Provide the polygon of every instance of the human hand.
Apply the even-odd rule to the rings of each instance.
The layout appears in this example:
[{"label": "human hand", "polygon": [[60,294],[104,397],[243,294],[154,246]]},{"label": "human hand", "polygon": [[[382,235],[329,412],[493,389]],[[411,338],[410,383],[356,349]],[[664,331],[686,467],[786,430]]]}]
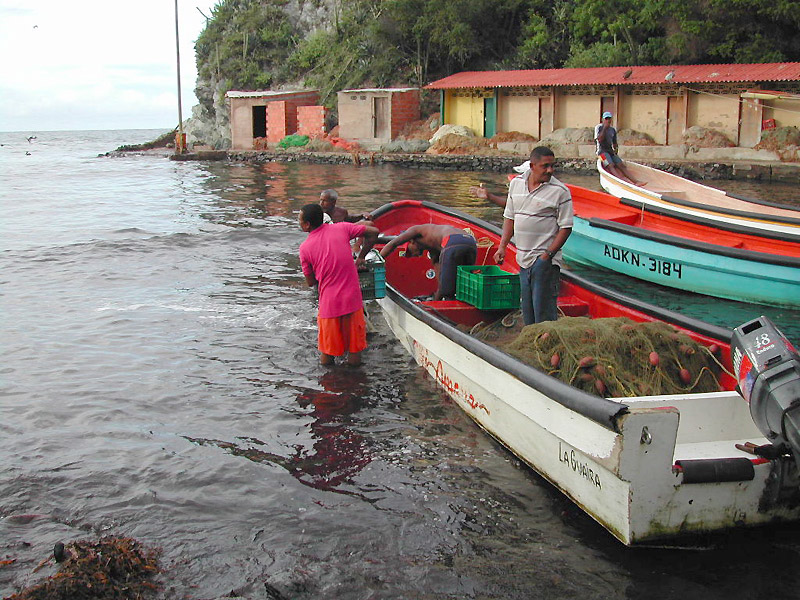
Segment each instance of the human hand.
[{"label": "human hand", "polygon": [[478,186],[471,186],[468,191],[476,197],[484,200],[488,200],[489,194],[488,190],[485,187],[483,183]]},{"label": "human hand", "polygon": [[494,256],[494,260],[498,265],[503,263],[504,262],[505,254],[505,248],[503,247],[499,247]]}]

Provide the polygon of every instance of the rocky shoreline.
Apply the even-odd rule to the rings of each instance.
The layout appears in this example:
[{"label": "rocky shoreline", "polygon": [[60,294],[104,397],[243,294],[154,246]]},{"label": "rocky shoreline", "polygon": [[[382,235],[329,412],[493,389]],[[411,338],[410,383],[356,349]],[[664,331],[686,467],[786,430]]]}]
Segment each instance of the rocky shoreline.
[{"label": "rocky shoreline", "polygon": [[[359,166],[392,165],[404,168],[467,171],[510,172],[512,167],[524,161],[526,157],[511,155],[460,155],[380,153],[366,152],[352,153],[338,152],[288,151],[249,151],[202,150],[180,155],[172,154],[169,159],[182,161],[205,160],[258,163],[271,162],[302,162],[322,164],[354,164]],[[655,161],[636,161],[694,180],[749,180],[792,183],[800,183],[800,163],[724,161],[720,160],[712,162],[659,160]],[[559,159],[558,167],[561,171],[579,174],[596,174],[595,160],[590,158],[564,157]]]}]

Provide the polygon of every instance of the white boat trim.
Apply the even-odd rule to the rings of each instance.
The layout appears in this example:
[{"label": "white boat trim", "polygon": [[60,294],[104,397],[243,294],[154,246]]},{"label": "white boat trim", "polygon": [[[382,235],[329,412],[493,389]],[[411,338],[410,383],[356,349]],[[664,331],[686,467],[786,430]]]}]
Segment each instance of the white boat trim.
[{"label": "white boat trim", "polygon": [[[634,185],[614,176],[603,168],[602,162],[598,160],[597,165],[601,186],[608,193],[631,205],[638,205],[672,217],[685,218],[735,231],[791,241],[800,241],[800,209],[796,210],[780,205],[736,198],[721,190],[682,178],[678,176],[632,162],[625,162],[640,177],[646,178],[648,173],[675,183],[667,189],[652,189]],[[693,199],[695,190],[701,197]]]}]

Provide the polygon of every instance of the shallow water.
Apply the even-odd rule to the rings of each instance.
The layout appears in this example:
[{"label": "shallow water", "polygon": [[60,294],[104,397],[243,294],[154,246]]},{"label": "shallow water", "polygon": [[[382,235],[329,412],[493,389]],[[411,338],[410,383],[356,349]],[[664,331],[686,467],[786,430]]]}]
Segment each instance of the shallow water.
[{"label": "shallow water", "polygon": [[[375,306],[370,311],[370,346],[361,369],[324,369],[317,364],[314,300],[300,274],[297,249],[303,237],[294,212],[328,186],[339,189],[346,207],[356,213],[399,198],[428,198],[498,222],[500,211],[470,198],[467,189],[477,181],[503,185],[503,175],[284,163],[262,164],[182,163],[151,156],[96,158],[119,145],[149,141],[160,131],[39,133],[30,144],[23,134],[1,134],[0,306],[2,317],[0,388],[0,562],[0,597],[55,572],[53,564],[33,573],[57,541],[126,534],[163,550],[165,598],[217,598],[234,594],[248,598],[364,598],[712,598],[794,597],[800,580],[796,570],[798,527],[742,532],[691,542],[703,551],[624,548],[545,481],[520,464],[479,429],[425,377],[391,335]],[[596,274],[636,294],[703,313],[708,319],[731,326],[764,312],[761,308],[687,296]],[[797,313],[767,310],[783,328],[800,323]],[[595,178],[564,176],[565,181],[596,188]],[[765,185],[760,192],[792,195],[792,188]]]}]

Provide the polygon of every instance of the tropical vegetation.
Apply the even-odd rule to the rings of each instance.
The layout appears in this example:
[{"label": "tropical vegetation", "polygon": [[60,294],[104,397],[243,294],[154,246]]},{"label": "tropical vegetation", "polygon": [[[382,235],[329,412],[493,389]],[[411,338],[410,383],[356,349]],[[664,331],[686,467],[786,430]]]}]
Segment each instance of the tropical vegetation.
[{"label": "tropical vegetation", "polygon": [[[800,2],[787,0],[538,0],[220,0],[196,44],[199,78],[221,82],[229,89],[266,89],[286,84],[301,84],[321,90],[324,101],[331,106],[338,90],[362,86],[420,85],[462,70],[521,69],[639,65],[800,61]],[[327,16],[324,22],[302,25],[292,15],[304,8],[314,8]]]}]

